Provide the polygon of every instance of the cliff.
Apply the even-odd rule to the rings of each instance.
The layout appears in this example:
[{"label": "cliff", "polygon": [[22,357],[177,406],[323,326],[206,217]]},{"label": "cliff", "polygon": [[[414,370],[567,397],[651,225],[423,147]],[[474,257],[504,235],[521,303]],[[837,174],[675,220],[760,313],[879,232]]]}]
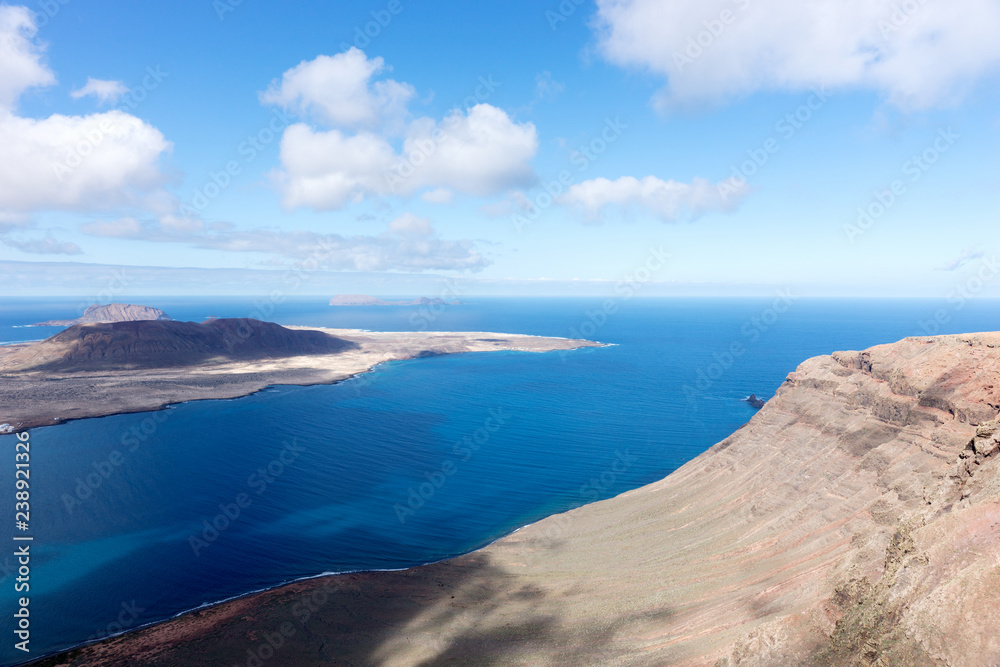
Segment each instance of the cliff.
[{"label": "cliff", "polygon": [[84,323],[119,322],[153,320],[172,320],[163,310],[146,306],[130,304],[113,303],[105,305],[93,305],[87,308],[80,318],[65,320],[53,320],[35,324],[31,326],[69,326]]},{"label": "cliff", "polygon": [[284,631],[274,665],[363,664],[742,665],[1000,665],[1000,453],[1000,333],[910,339],[860,352],[842,352],[805,361],[746,426],[658,483],[536,523],[468,556],[403,572],[369,573],[309,580],[214,607],[65,656],[66,665],[136,665],[210,664],[267,649],[267,638]]},{"label": "cliff", "polygon": [[318,331],[288,329],[277,324],[249,319],[214,319],[202,323],[166,321],[136,321],[77,324],[45,340],[0,357],[0,371],[42,370],[79,372],[100,370],[161,368],[196,365],[214,361],[263,359],[338,352],[351,346],[348,342]]}]

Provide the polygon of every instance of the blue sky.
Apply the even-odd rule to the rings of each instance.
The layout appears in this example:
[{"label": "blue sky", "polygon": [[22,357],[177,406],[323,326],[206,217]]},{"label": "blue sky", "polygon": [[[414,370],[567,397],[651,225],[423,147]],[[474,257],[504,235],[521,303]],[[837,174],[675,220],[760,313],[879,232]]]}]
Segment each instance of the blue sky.
[{"label": "blue sky", "polygon": [[[315,259],[323,270],[410,275],[459,276],[528,293],[560,292],[569,281],[600,295],[663,247],[672,257],[651,279],[677,292],[737,294],[791,287],[805,294],[940,296],[982,274],[984,295],[999,293],[989,269],[996,249],[1000,177],[996,170],[1000,8],[985,0],[962,0],[943,7],[930,2],[843,2],[840,12],[822,13],[822,2],[780,0],[602,0],[598,2],[438,2],[276,3],[193,0],[120,3],[55,1],[0,8],[0,135],[0,176],[0,262],[51,262],[55,272],[67,262],[114,266],[284,270]],[[51,169],[89,137],[99,137],[78,165],[61,175]],[[392,188],[384,174],[418,158],[423,145],[431,156]]]}]

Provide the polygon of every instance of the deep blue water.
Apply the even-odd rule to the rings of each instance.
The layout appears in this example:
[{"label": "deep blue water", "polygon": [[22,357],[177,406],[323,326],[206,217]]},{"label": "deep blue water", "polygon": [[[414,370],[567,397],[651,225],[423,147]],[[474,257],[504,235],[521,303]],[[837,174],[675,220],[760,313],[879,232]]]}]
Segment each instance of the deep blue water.
[{"label": "deep blue water", "polygon": [[[946,302],[799,300],[780,315],[770,310],[775,300],[626,300],[597,327],[589,316],[602,308],[601,299],[483,299],[436,314],[414,308],[331,308],[320,298],[289,301],[268,314],[249,299],[168,299],[153,297],[130,300],[162,308],[179,320],[264,315],[280,323],[387,330],[475,330],[569,336],[585,334],[616,346],[563,353],[483,353],[391,363],[361,377],[333,386],[273,388],[239,400],[186,403],[161,412],[83,420],[31,430],[33,564],[31,582],[32,658],[112,632],[158,621],[197,606],[319,573],[406,567],[468,552],[537,519],[658,480],[743,425],[755,412],[740,399],[753,392],[768,398],[802,359],[840,349],[858,349],[924,333],[919,324],[943,308],[948,319],[941,332],[1000,329],[1000,302],[981,300],[954,311]],[[59,331],[19,326],[79,312],[78,299],[28,300],[0,299],[0,341],[33,340]],[[0,486],[7,531],[13,533],[14,436],[1,436],[7,487]],[[0,556],[3,617],[9,619],[15,605],[13,556]],[[8,639],[0,647],[3,665],[25,660]],[[405,512],[412,492],[428,496],[413,513]],[[631,460],[625,472],[611,473],[620,452]],[[214,535],[204,522],[223,528]]]}]

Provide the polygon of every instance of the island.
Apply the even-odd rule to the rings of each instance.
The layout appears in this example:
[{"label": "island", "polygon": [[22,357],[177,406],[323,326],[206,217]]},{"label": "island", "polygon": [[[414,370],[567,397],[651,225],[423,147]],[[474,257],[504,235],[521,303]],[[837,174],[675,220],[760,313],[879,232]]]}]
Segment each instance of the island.
[{"label": "island", "polygon": [[172,318],[163,311],[159,309],[146,306],[131,304],[112,303],[105,305],[96,304],[89,306],[81,317],[73,319],[53,320],[34,324],[29,326],[70,326],[83,323],[121,322],[126,321],[171,320]]},{"label": "island", "polygon": [[389,333],[279,325],[252,319],[210,319],[202,323],[167,321],[137,321],[76,324],[44,341],[0,346],[0,422],[15,430],[52,424],[71,419],[159,409],[182,401],[241,397],[277,384],[308,385],[333,383],[367,371],[382,362],[456,353],[499,351],[547,352],[599,346],[597,342],[501,333],[397,332]]},{"label": "island", "polygon": [[743,400],[747,403],[752,407],[759,410],[766,404],[766,400],[762,399],[758,397],[753,393]]},{"label": "island", "polygon": [[1000,657],[996,612],[1000,569],[1000,333],[907,339],[861,352],[841,352],[804,361],[744,427],[662,480],[615,497],[541,520],[467,556],[404,571],[363,573],[316,578],[253,594],[43,661],[40,665],[203,665],[259,662],[281,639],[279,665],[355,664],[405,665],[472,664],[737,666],[742,665],[989,665]]},{"label": "island", "polygon": [[338,295],[330,299],[329,305],[334,306],[435,306],[462,305],[459,300],[446,301],[440,298],[435,298],[421,297],[417,299],[397,301],[387,301],[376,297],[365,295]]}]

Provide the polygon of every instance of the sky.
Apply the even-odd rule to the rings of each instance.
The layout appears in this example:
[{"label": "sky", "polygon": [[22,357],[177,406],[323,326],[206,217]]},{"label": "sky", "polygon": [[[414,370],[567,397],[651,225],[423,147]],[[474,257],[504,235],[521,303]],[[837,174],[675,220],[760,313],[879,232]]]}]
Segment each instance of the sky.
[{"label": "sky", "polygon": [[295,286],[303,295],[349,284],[354,291],[404,295],[459,280],[471,292],[536,295],[609,293],[637,276],[648,294],[745,295],[792,289],[801,295],[888,296],[1000,295],[996,211],[1000,210],[1000,172],[994,167],[1000,144],[1000,4],[992,0],[636,0],[295,2],[43,0],[25,5],[0,3],[0,272],[5,296],[92,292],[120,267],[128,267],[137,289],[209,294],[260,290],[292,272],[323,278]]}]

